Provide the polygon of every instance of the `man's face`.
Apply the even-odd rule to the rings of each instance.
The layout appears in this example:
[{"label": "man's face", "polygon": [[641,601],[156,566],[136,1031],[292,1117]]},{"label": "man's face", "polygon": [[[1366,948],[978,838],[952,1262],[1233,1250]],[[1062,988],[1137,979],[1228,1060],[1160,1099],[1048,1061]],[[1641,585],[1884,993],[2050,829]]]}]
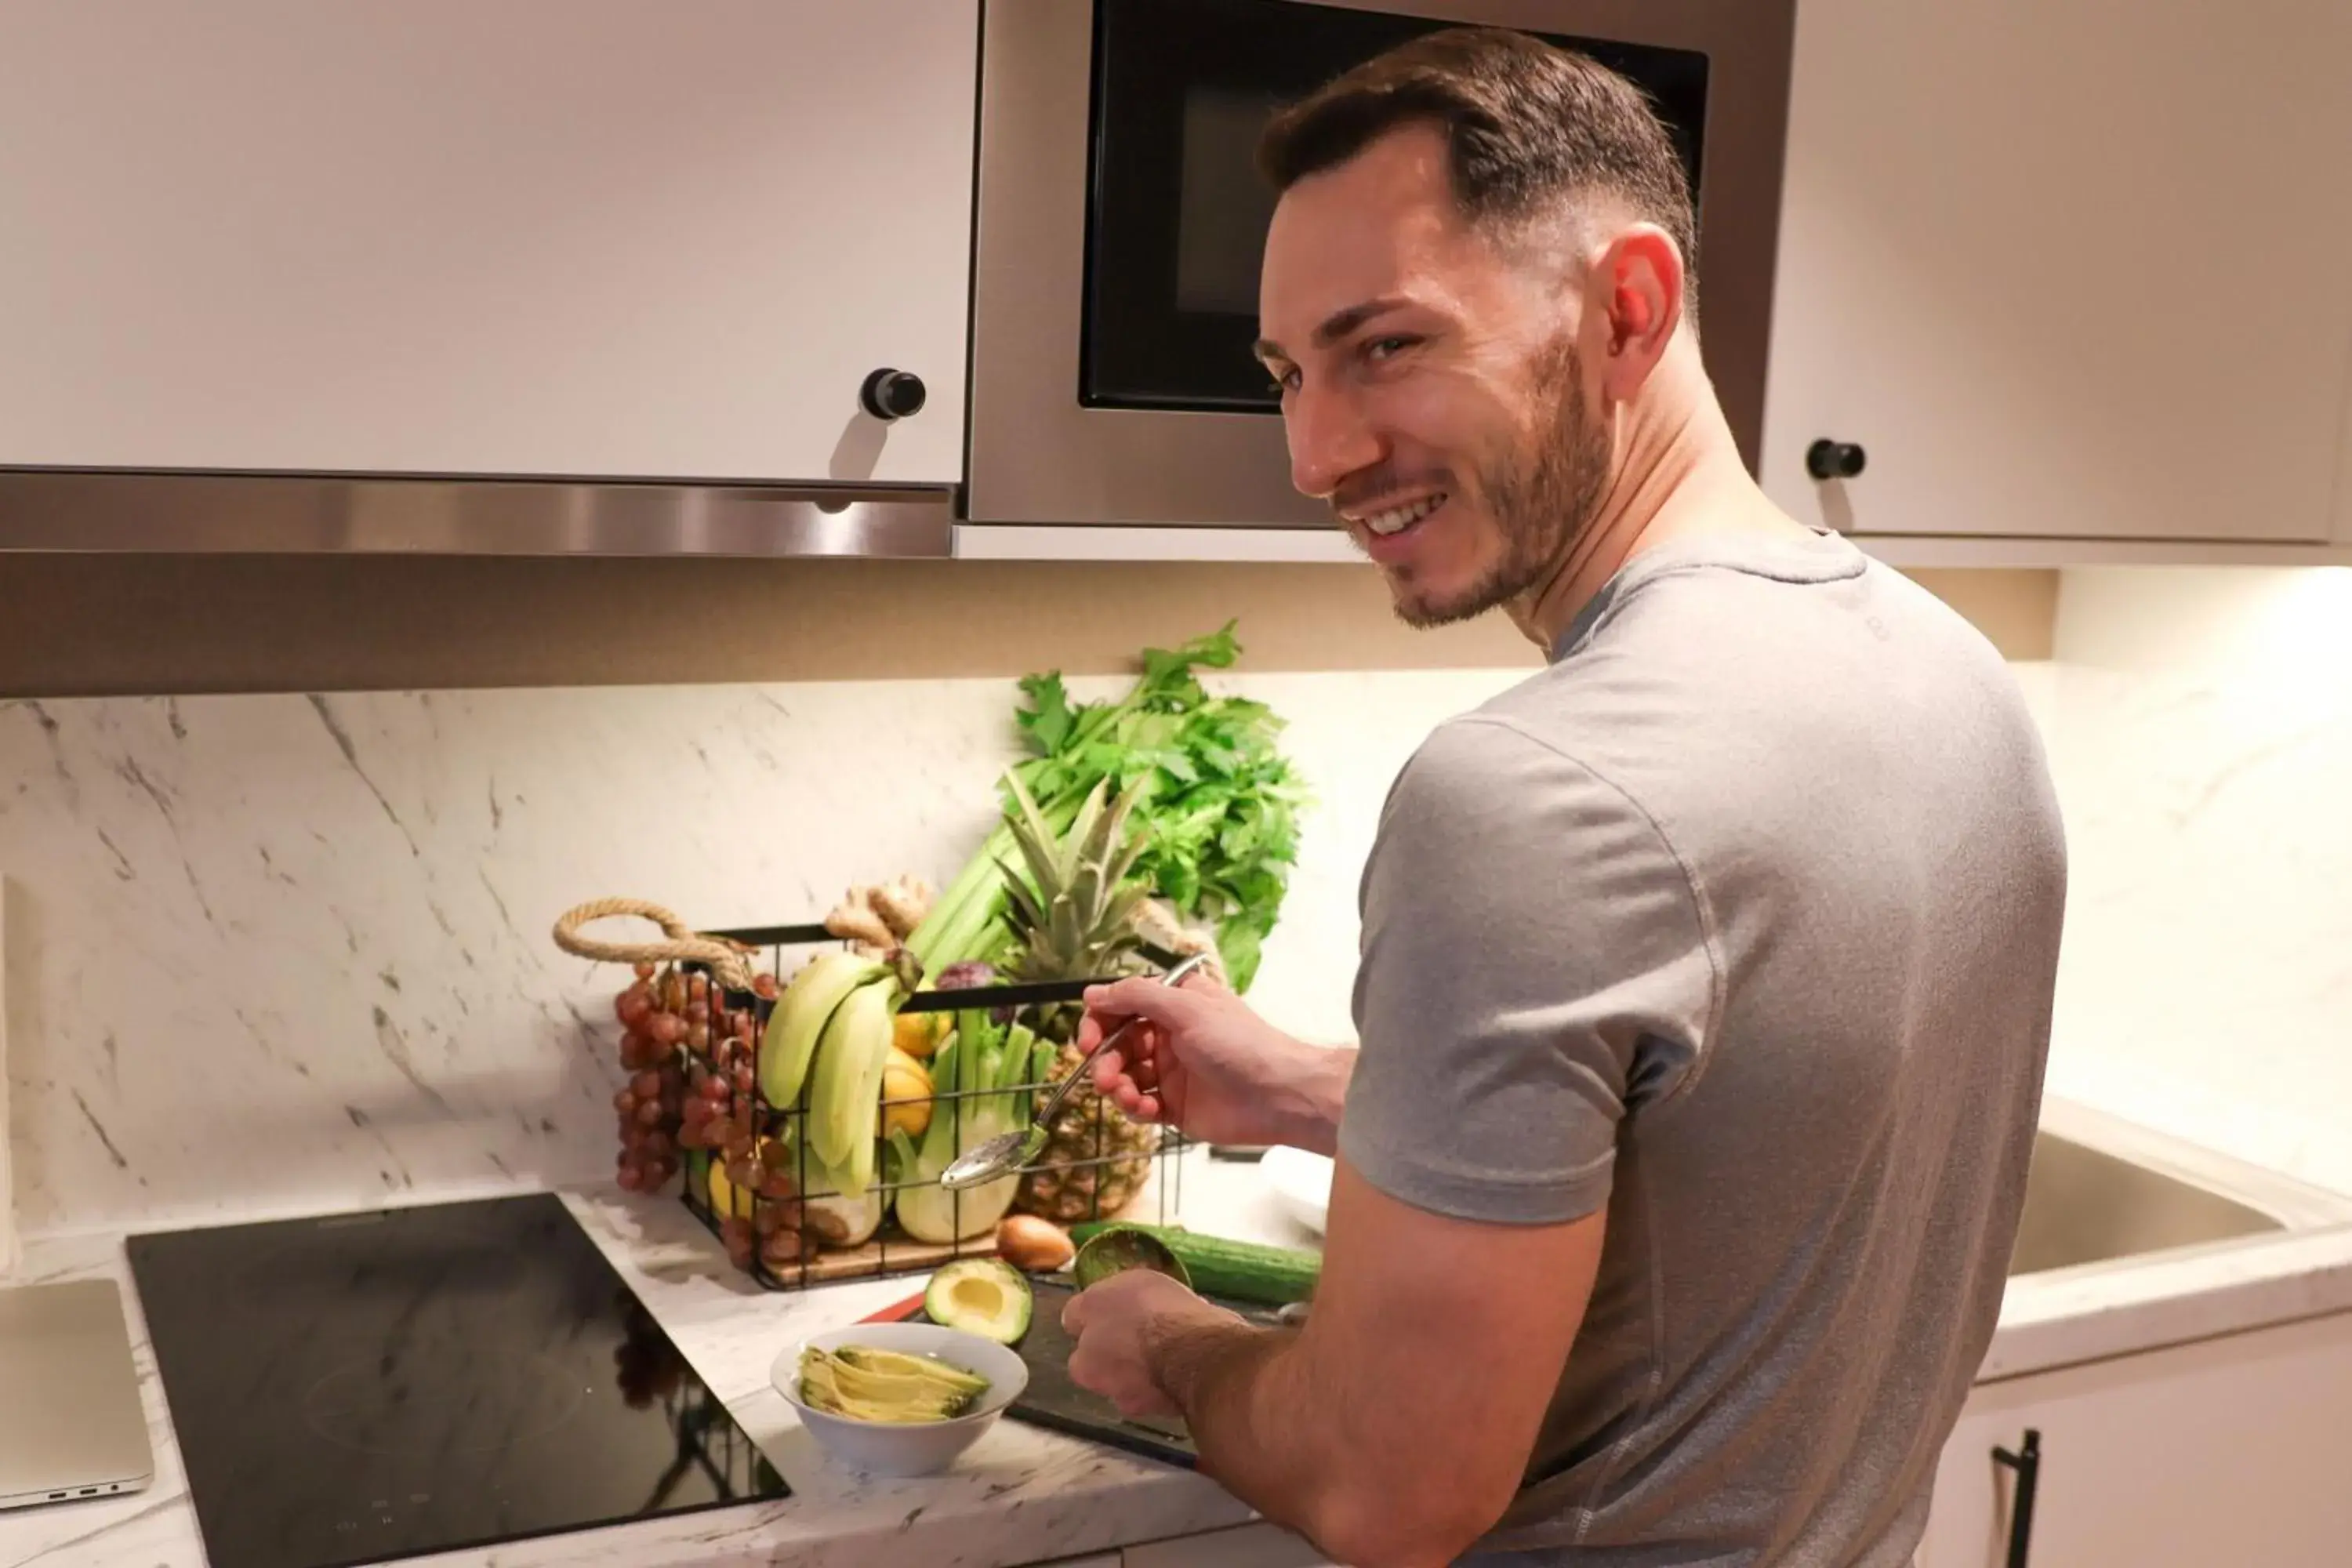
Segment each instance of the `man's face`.
[{"label": "man's face", "polygon": [[1579,308],[1574,281],[1532,254],[1517,257],[1464,222],[1451,195],[1443,133],[1418,124],[1385,134],[1344,165],[1298,182],[1282,195],[1269,230],[1262,274],[1260,355],[1284,389],[1283,406],[1296,488],[1329,501],[1341,524],[1384,573],[1401,618],[1420,626],[1467,618],[1530,591],[1556,569],[1599,502],[1610,461],[1607,435],[1591,422],[1576,341]]}]

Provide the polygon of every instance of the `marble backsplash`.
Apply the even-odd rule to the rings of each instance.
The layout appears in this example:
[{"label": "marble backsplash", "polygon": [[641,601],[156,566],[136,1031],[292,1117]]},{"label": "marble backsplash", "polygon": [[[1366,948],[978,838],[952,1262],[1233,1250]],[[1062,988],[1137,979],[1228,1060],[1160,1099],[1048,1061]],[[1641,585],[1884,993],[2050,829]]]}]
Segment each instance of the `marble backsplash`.
[{"label": "marble backsplash", "polygon": [[[990,680],[100,700],[0,705],[0,826],[17,1215],[25,1231],[367,1201],[389,1193],[470,1191],[516,1181],[592,1178],[611,1165],[612,995],[625,972],[564,955],[548,934],[557,914],[583,900],[619,893],[655,900],[709,929],[816,918],[847,885],[912,870],[943,881],[987,831],[994,777],[1016,753],[1011,681]],[[1237,676],[1290,722],[1285,744],[1316,794],[1285,919],[1269,945],[1253,998],[1275,1019],[1310,1037],[1346,1037],[1357,874],[1390,779],[1428,728],[1525,674],[1499,670]],[[1124,687],[1116,680],[1073,681],[1081,696]]]},{"label": "marble backsplash", "polygon": [[[1015,752],[1009,680],[89,700],[0,706],[0,942],[16,1218],[33,1233],[592,1177],[610,1167],[614,970],[561,954],[548,929],[565,907],[608,893],[649,897],[709,927],[810,918],[849,884],[909,870],[943,879],[986,829],[993,776]],[[2015,666],[2046,731],[2068,824],[2073,869],[2053,1090],[2262,1163],[2352,1192],[2352,575],[2175,574],[2068,574],[2056,662]],[[1234,677],[1290,721],[1286,744],[1315,791],[1291,897],[1253,999],[1282,1026],[1344,1038],[1356,933],[1355,879],[1390,779],[1427,728],[1522,676],[1498,669]]]},{"label": "marble backsplash", "polygon": [[2051,1075],[2053,1089],[2095,1101],[2118,1115],[2340,1191],[2352,1192],[2352,570],[2109,568],[2068,572],[2062,591],[2047,712],[2070,840],[2072,888]]}]

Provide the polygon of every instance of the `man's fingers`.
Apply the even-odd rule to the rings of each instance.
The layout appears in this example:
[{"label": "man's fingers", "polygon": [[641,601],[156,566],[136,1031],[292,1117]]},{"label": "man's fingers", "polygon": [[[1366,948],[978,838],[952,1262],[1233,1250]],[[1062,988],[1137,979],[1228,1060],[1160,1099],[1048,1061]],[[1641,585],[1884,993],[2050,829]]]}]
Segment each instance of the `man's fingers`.
[{"label": "man's fingers", "polygon": [[1162,1062],[1159,1053],[1160,1044],[1155,1041],[1151,1053],[1139,1059],[1129,1059],[1129,1075],[1139,1090],[1146,1092],[1155,1092],[1160,1086]]},{"label": "man's fingers", "polygon": [[1157,1120],[1160,1115],[1160,1103],[1155,1094],[1141,1089],[1131,1084],[1122,1084],[1109,1096],[1121,1110],[1132,1120],[1146,1121]]},{"label": "man's fingers", "polygon": [[1093,1082],[1098,1092],[1113,1097],[1124,1103],[1135,1096],[1156,1093],[1161,1085],[1159,1064],[1149,1056],[1139,1058],[1127,1056],[1114,1049],[1097,1058],[1090,1071]]},{"label": "man's fingers", "polygon": [[1118,1086],[1106,1091],[1121,1110],[1132,1120],[1147,1121],[1157,1120],[1160,1114],[1160,1106],[1156,1096],[1141,1091],[1130,1083],[1123,1081]]},{"label": "man's fingers", "polygon": [[1128,980],[1089,989],[1086,998],[1088,1010],[1076,1039],[1081,1050],[1090,1050],[1102,1037],[1105,1027],[1116,1028],[1129,1017],[1141,1020],[1133,1030],[1097,1058],[1091,1072],[1095,1087],[1130,1117],[1139,1121],[1157,1121],[1161,1113],[1162,1052],[1168,1049],[1166,1027],[1171,1011],[1189,1005],[1189,999],[1171,996],[1170,988],[1150,980]]},{"label": "man's fingers", "polygon": [[[1165,1037],[1158,1025],[1147,1021],[1139,1023],[1096,1059],[1095,1068],[1099,1084],[1106,1071],[1114,1073],[1123,1071],[1139,1078],[1146,1074],[1156,1074],[1158,1055],[1165,1047]],[[1082,1051],[1091,1050],[1105,1033],[1100,1017],[1088,1014],[1075,1042]]]},{"label": "man's fingers", "polygon": [[1148,978],[1130,978],[1088,988],[1083,999],[1091,1019],[1140,1017],[1154,1023],[1169,1024],[1192,1016],[1191,1010],[1200,998],[1186,995],[1181,987],[1171,987]]},{"label": "man's fingers", "polygon": [[1233,994],[1231,988],[1219,975],[1205,966],[1194,970],[1182,978],[1175,988],[1192,990],[1197,993],[1227,995]]},{"label": "man's fingers", "polygon": [[1089,1309],[1086,1298],[1086,1292],[1082,1290],[1072,1295],[1066,1303],[1061,1315],[1061,1323],[1065,1331],[1075,1335],[1082,1330]]}]

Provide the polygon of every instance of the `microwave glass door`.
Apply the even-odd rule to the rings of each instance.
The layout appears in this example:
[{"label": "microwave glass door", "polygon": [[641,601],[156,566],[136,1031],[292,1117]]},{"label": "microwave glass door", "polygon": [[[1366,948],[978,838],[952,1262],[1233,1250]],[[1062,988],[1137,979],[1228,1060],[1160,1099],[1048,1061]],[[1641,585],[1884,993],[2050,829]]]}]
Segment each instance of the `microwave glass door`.
[{"label": "microwave glass door", "polygon": [[[1080,402],[1093,407],[1251,412],[1277,410],[1276,390],[1255,359],[1260,254],[1276,198],[1254,165],[1257,136],[1273,112],[1367,58],[1453,22],[1286,0],[1097,0]],[[1709,60],[1695,51],[1542,33],[1550,41],[1586,53],[1643,88],[1659,111],[1698,192]]]}]

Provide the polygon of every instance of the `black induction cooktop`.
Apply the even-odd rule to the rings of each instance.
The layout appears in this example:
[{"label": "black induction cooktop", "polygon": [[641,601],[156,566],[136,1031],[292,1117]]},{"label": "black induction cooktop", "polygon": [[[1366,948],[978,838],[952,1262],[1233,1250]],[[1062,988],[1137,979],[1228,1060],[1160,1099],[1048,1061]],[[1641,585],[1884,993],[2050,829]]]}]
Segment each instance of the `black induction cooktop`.
[{"label": "black induction cooktop", "polygon": [[135,1236],[126,1245],[211,1568],[337,1568],[787,1496],[788,1489],[555,1196],[536,1195]]}]

